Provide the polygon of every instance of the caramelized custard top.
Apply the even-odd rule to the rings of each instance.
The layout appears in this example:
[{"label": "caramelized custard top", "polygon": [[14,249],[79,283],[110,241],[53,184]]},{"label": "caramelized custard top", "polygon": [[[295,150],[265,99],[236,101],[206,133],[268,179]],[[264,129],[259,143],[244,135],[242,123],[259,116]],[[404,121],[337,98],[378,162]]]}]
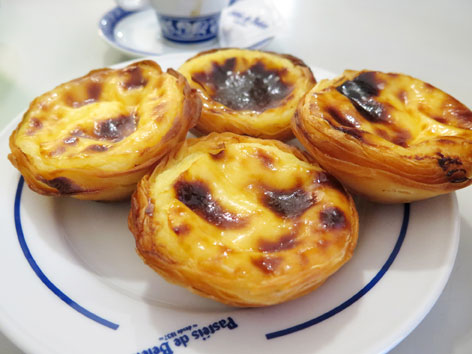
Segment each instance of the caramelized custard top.
[{"label": "caramelized custard top", "polygon": [[267,109],[278,106],[280,102],[292,92],[293,86],[283,81],[286,69],[268,69],[262,61],[257,61],[242,71],[237,69],[237,57],[227,58],[222,64],[214,62],[210,71],[197,72],[192,74],[192,79],[205,89],[212,99],[234,110],[249,110],[261,112]]},{"label": "caramelized custard top", "polygon": [[315,89],[310,110],[321,112],[321,117],[333,128],[347,134],[368,145],[380,145],[387,141],[400,147],[407,148],[441,136],[447,137],[463,135],[472,129],[472,112],[460,102],[444,92],[423,81],[401,74],[370,71],[353,72],[347,71],[344,77],[332,85],[326,88]]},{"label": "caramelized custard top", "polygon": [[[87,75],[63,84],[37,98],[31,105],[19,127],[16,143],[25,153],[38,159],[42,159],[52,166],[59,162],[63,167],[70,163],[77,167],[91,165],[90,158],[95,159],[100,166],[111,169],[118,168],[118,163],[132,169],[140,158],[140,150],[150,149],[161,141],[169,140],[178,133],[182,126],[174,123],[175,117],[182,115],[183,99],[182,89],[177,84],[177,76],[163,72],[157,64],[151,61],[142,61],[120,69],[102,69],[93,71]],[[129,157],[118,161],[113,159],[125,155]],[[106,153],[107,163],[101,161]],[[133,153],[137,160],[131,158]]]},{"label": "caramelized custard top", "polygon": [[[251,141],[231,144],[223,143],[219,147],[201,151],[196,148],[178,162],[173,162],[172,167],[150,176],[150,198],[154,206],[153,223],[170,231],[160,234],[155,242],[166,245],[175,258],[184,262],[189,258],[196,262],[210,263],[214,260],[232,269],[243,272],[255,272],[262,277],[299,271],[309,264],[328,262],[344,256],[347,248],[352,247],[353,225],[357,225],[357,216],[350,198],[341,186],[319,167],[301,159],[288,151],[282,151],[273,145]],[[220,268],[211,268],[214,273]]]}]

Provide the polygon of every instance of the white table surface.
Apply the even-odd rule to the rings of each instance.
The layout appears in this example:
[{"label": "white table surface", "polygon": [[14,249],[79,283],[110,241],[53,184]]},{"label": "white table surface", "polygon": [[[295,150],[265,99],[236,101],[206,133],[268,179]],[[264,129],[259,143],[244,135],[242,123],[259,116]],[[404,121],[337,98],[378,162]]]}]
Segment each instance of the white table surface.
[{"label": "white table surface", "polygon": [[[337,0],[274,0],[286,22],[285,27],[267,48],[274,51],[290,53],[299,57],[308,63],[340,74],[345,68],[360,69],[364,68],[407,73],[431,83],[454,96],[468,106],[472,108],[472,0],[443,1],[379,0],[359,1]],[[14,0],[0,0],[0,128],[4,127],[38,95],[63,82],[84,74],[92,69],[110,65],[129,59],[107,45],[98,35],[97,25],[101,15],[116,5],[110,0],[82,0],[78,1],[44,0],[40,1]],[[472,187],[457,193],[461,215],[461,239],[456,263],[447,286],[436,304],[421,324],[390,353],[397,354],[423,353],[436,354],[472,354]],[[24,353],[0,333],[0,353]]]}]

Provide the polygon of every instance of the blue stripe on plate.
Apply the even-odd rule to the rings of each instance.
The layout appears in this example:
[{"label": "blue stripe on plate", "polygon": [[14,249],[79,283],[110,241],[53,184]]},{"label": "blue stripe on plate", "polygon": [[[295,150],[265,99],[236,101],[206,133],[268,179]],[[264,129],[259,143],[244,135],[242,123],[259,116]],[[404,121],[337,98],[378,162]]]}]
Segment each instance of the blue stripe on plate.
[{"label": "blue stripe on plate", "polygon": [[14,207],[14,215],[15,225],[19,242],[22,250],[28,262],[33,270],[42,282],[57,296],[68,305],[83,315],[98,323],[114,330],[118,329],[119,325],[109,321],[95,314],[84,308],[70,298],[51,282],[42,271],[34,259],[27,245],[24,235],[21,222],[20,209],[21,197],[24,183],[24,179],[22,176],[19,181],[16,193]]},{"label": "blue stripe on plate", "polygon": [[302,330],[319,323],[333,316],[342,311],[357,301],[376,285],[377,283],[386,273],[398,254],[403,242],[408,228],[410,212],[410,204],[404,204],[403,220],[399,235],[395,245],[390,255],[385,263],[376,275],[370,281],[370,282],[354,295],[344,302],[331,310],[315,318],[297,325],[284,329],[266,334],[267,340],[283,336]]}]

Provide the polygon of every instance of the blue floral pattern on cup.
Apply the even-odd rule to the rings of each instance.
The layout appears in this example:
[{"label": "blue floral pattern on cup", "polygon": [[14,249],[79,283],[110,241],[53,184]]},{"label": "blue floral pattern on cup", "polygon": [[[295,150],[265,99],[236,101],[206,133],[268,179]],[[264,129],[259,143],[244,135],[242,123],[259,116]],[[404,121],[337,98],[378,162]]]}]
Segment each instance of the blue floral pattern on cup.
[{"label": "blue floral pattern on cup", "polygon": [[198,17],[177,17],[158,14],[158,19],[160,23],[163,37],[171,41],[183,43],[193,43],[205,41],[215,38],[217,34],[220,17],[220,13],[219,13]]}]

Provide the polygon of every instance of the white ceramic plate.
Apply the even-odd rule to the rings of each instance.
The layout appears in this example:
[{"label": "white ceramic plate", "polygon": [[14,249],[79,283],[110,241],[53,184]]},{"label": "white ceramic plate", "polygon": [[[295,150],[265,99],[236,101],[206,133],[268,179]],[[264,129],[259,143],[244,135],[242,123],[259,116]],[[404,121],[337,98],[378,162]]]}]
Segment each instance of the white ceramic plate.
[{"label": "white ceramic plate", "polygon": [[[0,187],[4,196],[1,200],[0,278],[3,283],[0,293],[0,327],[24,351],[32,353],[178,353],[187,354],[286,353],[295,354],[381,353],[387,351],[400,341],[424,318],[439,296],[448,278],[454,262],[459,239],[459,217],[455,195],[451,194],[412,204],[378,205],[363,201],[359,202],[360,232],[358,246],[352,260],[316,291],[300,299],[273,307],[256,309],[234,309],[196,296],[179,287],[167,283],[144,264],[134,251],[134,240],[127,227],[128,202],[114,204],[45,197],[36,194],[23,184],[19,174],[7,161],[9,135],[19,118],[0,134]],[[157,61],[164,67],[178,67],[190,54],[161,56]],[[325,70],[313,68],[316,78],[330,76]]]},{"label": "white ceramic plate", "polygon": [[[99,22],[99,35],[112,47],[124,53],[133,57],[152,56],[160,55],[166,53],[179,53],[191,51],[201,51],[220,47],[219,43],[217,39],[210,40],[202,43],[192,44],[182,44],[174,43],[163,38],[159,30],[157,17],[153,9],[148,8],[143,10],[129,11],[116,7],[104,14]],[[270,42],[272,38],[267,38],[249,47],[253,49],[261,49]]]}]

